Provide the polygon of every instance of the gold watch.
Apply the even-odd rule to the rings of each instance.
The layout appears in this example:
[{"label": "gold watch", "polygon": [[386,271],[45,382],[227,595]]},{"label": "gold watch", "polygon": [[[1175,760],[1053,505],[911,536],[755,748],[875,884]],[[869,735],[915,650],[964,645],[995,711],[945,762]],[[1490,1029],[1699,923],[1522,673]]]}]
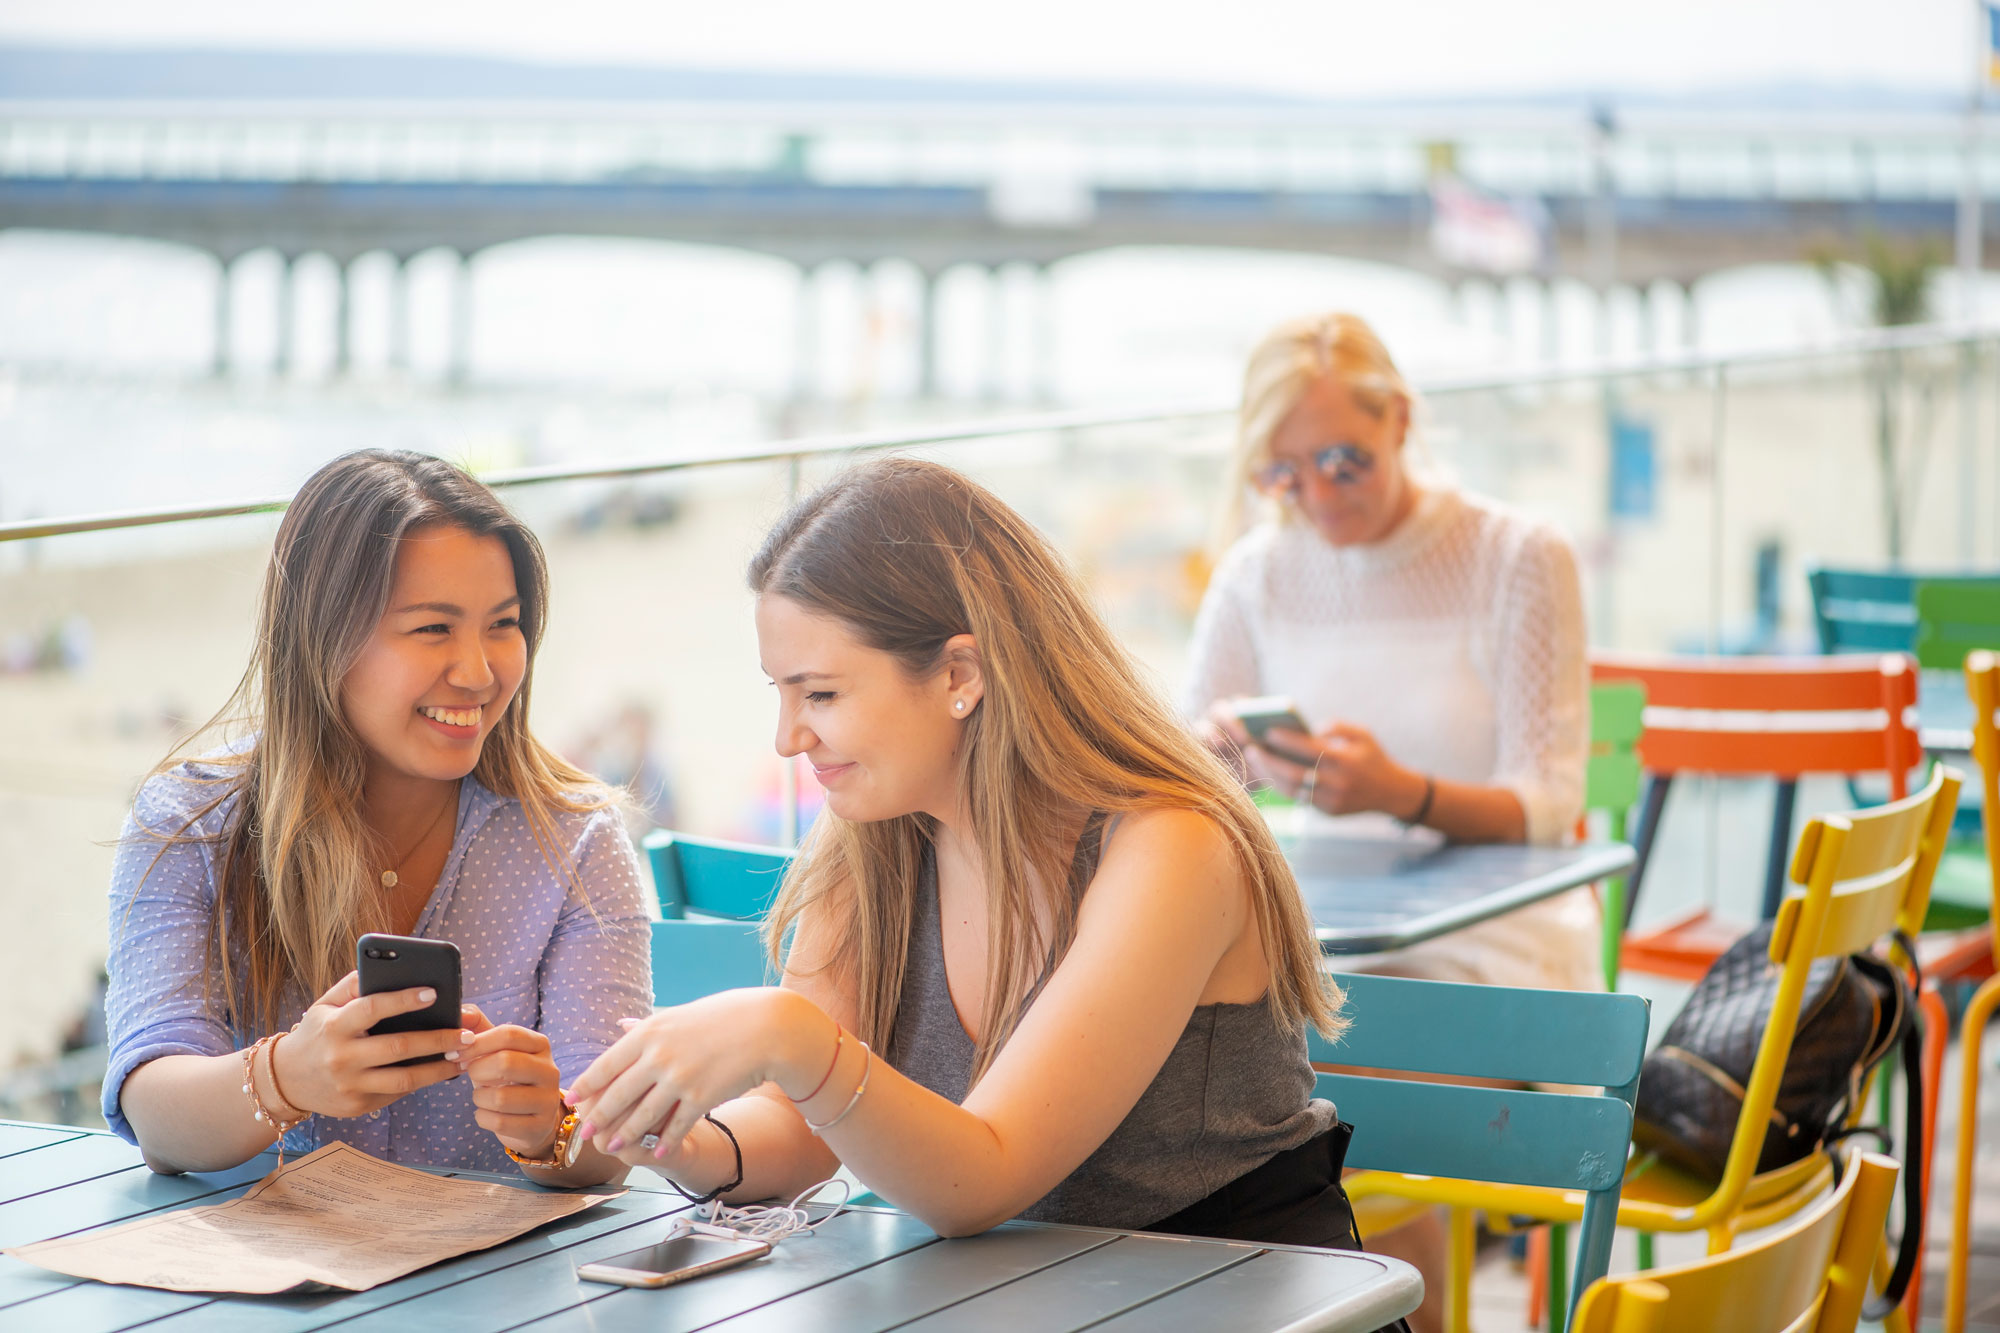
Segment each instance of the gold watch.
[{"label": "gold watch", "polygon": [[540,1157],[530,1157],[509,1147],[504,1148],[507,1154],[517,1164],[546,1169],[565,1169],[573,1165],[580,1154],[582,1141],[576,1133],[580,1119],[574,1110],[565,1106],[565,1114],[558,1123],[553,1141],[547,1154]]}]

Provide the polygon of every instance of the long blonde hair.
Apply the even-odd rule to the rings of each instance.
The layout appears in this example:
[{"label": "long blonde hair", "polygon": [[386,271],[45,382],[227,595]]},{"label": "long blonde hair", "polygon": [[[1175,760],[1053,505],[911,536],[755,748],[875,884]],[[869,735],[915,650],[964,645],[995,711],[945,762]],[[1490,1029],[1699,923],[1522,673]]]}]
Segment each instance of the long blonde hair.
[{"label": "long blonde hair", "polygon": [[[1414,420],[1418,400],[1379,337],[1366,321],[1350,313],[1334,312],[1289,320],[1272,329],[1251,352],[1245,369],[1223,538],[1234,538],[1245,524],[1253,474],[1270,461],[1270,445],[1277,428],[1318,380],[1331,377],[1349,389],[1362,409],[1378,419],[1399,400]],[[1274,501],[1280,519],[1292,517],[1291,505]]]},{"label": "long blonde hair", "polygon": [[[177,829],[160,832],[167,842],[206,841],[213,844],[218,888],[210,938],[211,963],[220,971],[226,1016],[237,1027],[278,1027],[287,1008],[322,993],[349,971],[360,934],[389,928],[373,860],[380,854],[363,821],[359,802],[368,752],[340,706],[341,685],[387,607],[400,540],[418,526],[443,525],[501,539],[510,554],[528,655],[516,695],[487,738],[472,776],[495,794],[518,798],[542,853],[558,864],[555,815],[597,809],[613,802],[610,793],[534,739],[528,722],[533,660],[546,626],[549,579],[537,538],[483,484],[450,463],[419,453],[371,449],[349,453],[320,468],[295,495],[280,525],[263,584],[253,657],[230,699],[211,721],[165,760],[155,773],[173,770],[199,740],[233,724],[251,731],[249,742],[201,760],[221,789]],[[189,827],[234,797],[236,802],[213,838],[188,834]]]},{"label": "long blonde hair", "polygon": [[[1281,1024],[1337,1032],[1340,992],[1327,981],[1304,902],[1266,824],[1238,783],[1141,679],[1139,669],[1102,622],[1062,558],[1031,525],[984,488],[942,465],[895,457],[855,467],[794,507],[770,533],[748,569],[753,593],[782,596],[841,622],[865,644],[893,655],[913,677],[938,669],[947,639],[969,633],[977,643],[984,696],[964,724],[960,771],[990,903],[987,984],[973,1077],[985,1072],[1051,958],[1059,959],[1074,937],[1076,905],[1067,891],[1071,843],[1087,811],[1197,810],[1223,831],[1249,884],[1257,927],[1271,968],[1270,1007]],[[770,914],[767,936],[774,960],[790,927],[807,911],[836,932],[830,967],[857,999],[861,1036],[879,1047],[892,1033],[903,983],[916,882],[935,822],[920,813],[861,824],[822,811]]]}]

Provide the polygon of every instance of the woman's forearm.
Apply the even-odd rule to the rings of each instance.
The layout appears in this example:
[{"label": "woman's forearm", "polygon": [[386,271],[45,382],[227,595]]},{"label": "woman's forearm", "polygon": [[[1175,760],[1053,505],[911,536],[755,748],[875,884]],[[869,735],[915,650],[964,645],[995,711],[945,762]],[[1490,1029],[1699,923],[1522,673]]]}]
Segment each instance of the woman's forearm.
[{"label": "woman's forearm", "polygon": [[[1527,832],[1526,816],[1520,799],[1511,789],[1434,779],[1435,789],[1422,823],[1456,842],[1481,843],[1519,843],[1525,841]],[[1420,790],[1405,812],[1391,812],[1403,815],[1414,812],[1422,797]]]},{"label": "woman's forearm", "polygon": [[[131,1072],[120,1089],[120,1108],[133,1129],[148,1165],[162,1173],[223,1170],[243,1163],[276,1143],[275,1127],[255,1119],[250,1099],[243,1091],[243,1057],[241,1051],[219,1056],[173,1055],[153,1059]],[[277,1109],[262,1061],[257,1062],[258,1089],[265,1106]]]}]

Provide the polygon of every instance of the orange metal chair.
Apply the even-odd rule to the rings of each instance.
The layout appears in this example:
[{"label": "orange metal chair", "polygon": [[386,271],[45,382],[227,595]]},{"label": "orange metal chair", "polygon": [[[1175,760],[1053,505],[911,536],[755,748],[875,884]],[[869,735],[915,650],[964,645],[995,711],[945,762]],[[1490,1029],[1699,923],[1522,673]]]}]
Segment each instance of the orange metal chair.
[{"label": "orange metal chair", "polygon": [[1636,859],[1626,893],[1626,937],[1620,953],[1623,967],[1689,981],[1697,980],[1744,928],[1716,920],[1701,908],[1641,935],[1630,931],[1669,791],[1681,773],[1772,777],[1778,785],[1764,887],[1763,916],[1772,917],[1783,895],[1799,778],[1808,773],[1886,774],[1893,801],[1907,795],[1909,773],[1924,757],[1907,714],[1916,701],[1917,679],[1908,657],[1893,653],[1880,657],[1698,659],[1600,654],[1591,663],[1593,683],[1630,680],[1646,690],[1645,729],[1638,748],[1648,783],[1635,834]]}]

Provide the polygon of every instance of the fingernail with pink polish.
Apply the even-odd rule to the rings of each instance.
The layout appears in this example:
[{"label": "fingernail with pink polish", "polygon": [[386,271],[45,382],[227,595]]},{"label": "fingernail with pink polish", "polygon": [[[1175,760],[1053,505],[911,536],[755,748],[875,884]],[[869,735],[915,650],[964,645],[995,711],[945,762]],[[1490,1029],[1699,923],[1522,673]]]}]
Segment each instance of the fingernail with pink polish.
[{"label": "fingernail with pink polish", "polygon": [[586,1120],[580,1124],[578,1132],[582,1138],[588,1140],[594,1137],[595,1133],[595,1127],[590,1121]]},{"label": "fingernail with pink polish", "polygon": [[613,1137],[605,1147],[608,1152],[615,1153],[621,1150],[624,1145],[623,1137]]},{"label": "fingernail with pink polish", "polygon": [[436,991],[427,987],[419,991],[418,997],[421,1002],[428,1005],[436,1001]]},{"label": "fingernail with pink polish", "polygon": [[468,1045],[472,1044],[476,1039],[476,1034],[470,1030],[462,1030],[459,1034],[463,1044]]}]

